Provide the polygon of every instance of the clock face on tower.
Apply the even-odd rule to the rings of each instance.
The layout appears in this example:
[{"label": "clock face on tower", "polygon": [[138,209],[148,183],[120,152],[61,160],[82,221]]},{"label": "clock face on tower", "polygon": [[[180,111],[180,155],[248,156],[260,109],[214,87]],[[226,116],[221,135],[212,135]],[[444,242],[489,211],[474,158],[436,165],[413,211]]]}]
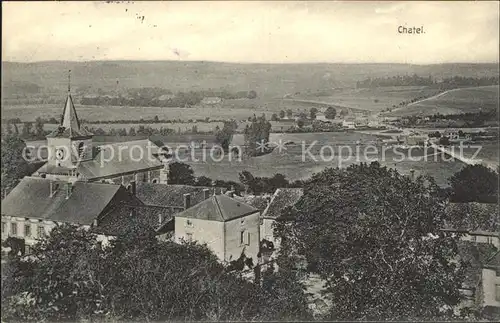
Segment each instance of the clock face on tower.
[{"label": "clock face on tower", "polygon": [[62,148],[56,150],[56,159],[60,161],[64,159],[65,155],[64,149],[60,149]]}]

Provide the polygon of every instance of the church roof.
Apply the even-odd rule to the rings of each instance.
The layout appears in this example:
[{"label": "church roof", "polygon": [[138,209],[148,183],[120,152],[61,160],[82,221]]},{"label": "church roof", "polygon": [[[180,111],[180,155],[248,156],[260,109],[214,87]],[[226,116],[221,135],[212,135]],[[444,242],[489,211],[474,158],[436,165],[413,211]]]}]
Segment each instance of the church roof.
[{"label": "church roof", "polygon": [[[76,182],[72,184],[72,191],[67,199],[66,183],[60,182],[57,187],[53,181],[47,179],[32,177],[24,177],[20,182],[5,198],[1,204],[1,212],[2,216],[8,216],[32,218],[51,221],[85,225],[91,224],[95,218],[103,213],[119,191],[121,189],[125,191],[127,190],[120,185],[97,183]],[[54,195],[50,197],[50,184],[52,181],[53,185]]]},{"label": "church roof", "polygon": [[243,203],[225,195],[215,195],[182,212],[176,214],[176,217],[193,218],[214,221],[225,222],[258,212],[259,210],[247,204]]},{"label": "church roof", "polygon": [[[157,169],[161,169],[164,165],[154,156],[158,151],[159,147],[147,139],[134,141],[114,143],[100,146],[96,155],[90,160],[82,161],[75,165],[77,174],[78,172],[82,179],[91,180],[116,177],[121,175]],[[39,174],[44,173],[53,174],[55,170],[47,162],[36,172]]]},{"label": "church roof", "polygon": [[47,137],[51,138],[56,137],[73,138],[80,137],[87,137],[93,135],[88,130],[81,126],[81,125],[76,112],[71,95],[72,94],[68,94],[64,108],[61,120],[60,126],[47,136]]}]

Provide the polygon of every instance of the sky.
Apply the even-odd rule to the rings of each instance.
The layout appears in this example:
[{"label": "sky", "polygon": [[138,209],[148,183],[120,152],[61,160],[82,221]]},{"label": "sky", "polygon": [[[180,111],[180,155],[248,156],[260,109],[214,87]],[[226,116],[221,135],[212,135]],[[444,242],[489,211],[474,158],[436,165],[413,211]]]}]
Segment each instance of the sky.
[{"label": "sky", "polygon": [[[31,62],[53,60],[88,61],[93,60],[173,60],[275,63],[323,62],[342,63],[388,63],[431,64],[455,62],[499,62],[499,5],[497,1],[463,2],[387,2],[333,2],[260,2],[254,1],[204,2],[57,2],[2,2],[2,61]],[[399,34],[399,25],[423,27],[425,34]]]}]

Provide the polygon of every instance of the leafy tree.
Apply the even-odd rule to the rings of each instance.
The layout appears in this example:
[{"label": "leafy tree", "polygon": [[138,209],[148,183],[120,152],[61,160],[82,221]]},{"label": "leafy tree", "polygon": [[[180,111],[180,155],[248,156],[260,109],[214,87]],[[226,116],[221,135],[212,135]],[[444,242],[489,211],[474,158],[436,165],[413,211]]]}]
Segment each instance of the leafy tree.
[{"label": "leafy tree", "polygon": [[49,236],[33,247],[32,257],[15,260],[2,267],[6,284],[2,284],[2,319],[16,321],[170,321],[174,320],[205,321],[263,321],[276,320],[285,317],[292,319],[310,319],[302,287],[290,272],[265,273],[262,286],[243,279],[237,272],[229,272],[206,247],[191,243],[160,242],[152,232],[142,229],[130,229],[119,235],[106,246],[98,242],[96,235],[89,231],[71,226],[55,227]]},{"label": "leafy tree", "polygon": [[38,138],[44,138],[45,134],[44,127],[44,122],[42,118],[38,117],[37,117],[35,121],[35,136]]},{"label": "leafy tree", "polygon": [[29,170],[28,163],[24,156],[26,145],[24,141],[17,136],[13,135],[7,135],[2,138],[1,151],[1,180],[2,198],[16,186],[21,178],[28,175]]},{"label": "leafy tree", "polygon": [[256,91],[252,90],[248,92],[247,98],[251,99],[255,99],[257,96],[257,95]]},{"label": "leafy tree", "polygon": [[492,203],[498,203],[498,195],[499,177],[496,171],[482,165],[468,165],[448,179],[452,190],[450,198],[452,202],[469,202]]},{"label": "leafy tree", "polygon": [[226,153],[228,150],[235,132],[238,126],[236,122],[237,121],[231,120],[233,121],[224,121],[223,128],[221,129],[217,126],[215,130],[215,138],[217,143],[223,148]]},{"label": "leafy tree", "polygon": [[159,117],[156,115],[155,114],[154,121],[156,123],[160,122],[159,121]]},{"label": "leafy tree", "polygon": [[131,136],[136,136],[136,132],[134,127],[131,127],[129,130],[129,131],[128,135]]},{"label": "leafy tree", "polygon": [[168,182],[170,184],[174,184],[193,185],[196,183],[195,179],[194,172],[190,165],[183,163],[178,162],[174,162],[169,165]]},{"label": "leafy tree", "polygon": [[33,126],[32,122],[25,122],[23,123],[22,136],[24,138],[30,138],[32,135],[32,130]]},{"label": "leafy tree", "polygon": [[13,127],[11,122],[7,122],[6,127],[6,134],[9,135],[13,135]]},{"label": "leafy tree", "polygon": [[293,116],[293,111],[291,109],[287,109],[286,114],[288,119],[291,119]]},{"label": "leafy tree", "polygon": [[304,128],[302,127],[306,124],[305,123],[304,119],[300,118],[297,120],[297,126],[300,128]]},{"label": "leafy tree", "polygon": [[279,119],[277,114],[275,113],[273,113],[271,119],[271,121],[278,121]]},{"label": "leafy tree", "polygon": [[440,137],[438,143],[440,144],[438,145],[448,146],[450,145],[450,141],[448,137],[447,136],[444,136]]},{"label": "leafy tree", "polygon": [[212,186],[212,179],[209,178],[205,176],[200,176],[196,178],[196,182],[195,185],[198,186],[208,186],[208,187]]},{"label": "leafy tree", "polygon": [[328,119],[335,119],[336,115],[336,109],[332,107],[328,107],[326,111],[325,112],[325,117]]},{"label": "leafy tree", "polygon": [[286,111],[282,110],[279,112],[279,118],[282,119],[285,117],[285,112]]},{"label": "leafy tree", "polygon": [[245,149],[245,153],[249,156],[255,156],[267,153],[269,152],[268,144],[270,135],[271,125],[269,121],[267,121],[264,113],[260,118],[254,117],[250,125],[247,124],[244,131]]},{"label": "leafy tree", "polygon": [[315,118],[316,120],[316,116],[318,112],[318,109],[314,107],[310,109],[310,119],[314,120]]},{"label": "leafy tree", "polygon": [[441,231],[447,219],[444,200],[436,195],[437,186],[431,178],[420,177],[414,180],[400,174],[396,170],[388,169],[376,163],[355,165],[343,170],[329,168],[315,175],[305,187],[303,196],[294,207],[285,209],[283,215],[292,222],[278,224],[276,231],[278,236],[283,238],[279,259],[280,267],[297,267],[299,259],[305,259],[308,272],[316,273],[326,281],[324,292],[331,296],[332,302],[328,318],[334,320],[401,320],[409,317],[424,318],[442,318],[450,315],[451,309],[461,301],[459,289],[463,281],[463,266],[461,262],[456,263],[458,237],[453,237]]}]

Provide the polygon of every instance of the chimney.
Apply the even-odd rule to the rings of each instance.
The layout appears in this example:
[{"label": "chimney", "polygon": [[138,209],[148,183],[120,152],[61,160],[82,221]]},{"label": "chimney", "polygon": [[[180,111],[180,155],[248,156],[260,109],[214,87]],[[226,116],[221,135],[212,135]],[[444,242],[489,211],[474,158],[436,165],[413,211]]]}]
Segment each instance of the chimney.
[{"label": "chimney", "polygon": [[72,192],[73,186],[72,188],[72,183],[66,183],[66,199],[70,199],[69,198]]},{"label": "chimney", "polygon": [[158,216],[158,220],[160,225],[161,225],[163,221],[163,217],[161,213],[159,213]]},{"label": "chimney", "polygon": [[50,194],[49,197],[52,197],[54,194],[54,184],[51,180],[49,183],[50,190]]},{"label": "chimney", "polygon": [[97,227],[98,225],[98,220],[96,219],[94,219],[93,224],[94,227]]},{"label": "chimney", "polygon": [[130,182],[130,193],[135,196],[136,194],[136,181],[134,180]]},{"label": "chimney", "polygon": [[191,205],[191,194],[189,193],[185,194],[184,195],[184,209],[188,209]]},{"label": "chimney", "polygon": [[203,188],[204,199],[208,199],[210,196],[210,189],[206,188],[204,190]]}]

